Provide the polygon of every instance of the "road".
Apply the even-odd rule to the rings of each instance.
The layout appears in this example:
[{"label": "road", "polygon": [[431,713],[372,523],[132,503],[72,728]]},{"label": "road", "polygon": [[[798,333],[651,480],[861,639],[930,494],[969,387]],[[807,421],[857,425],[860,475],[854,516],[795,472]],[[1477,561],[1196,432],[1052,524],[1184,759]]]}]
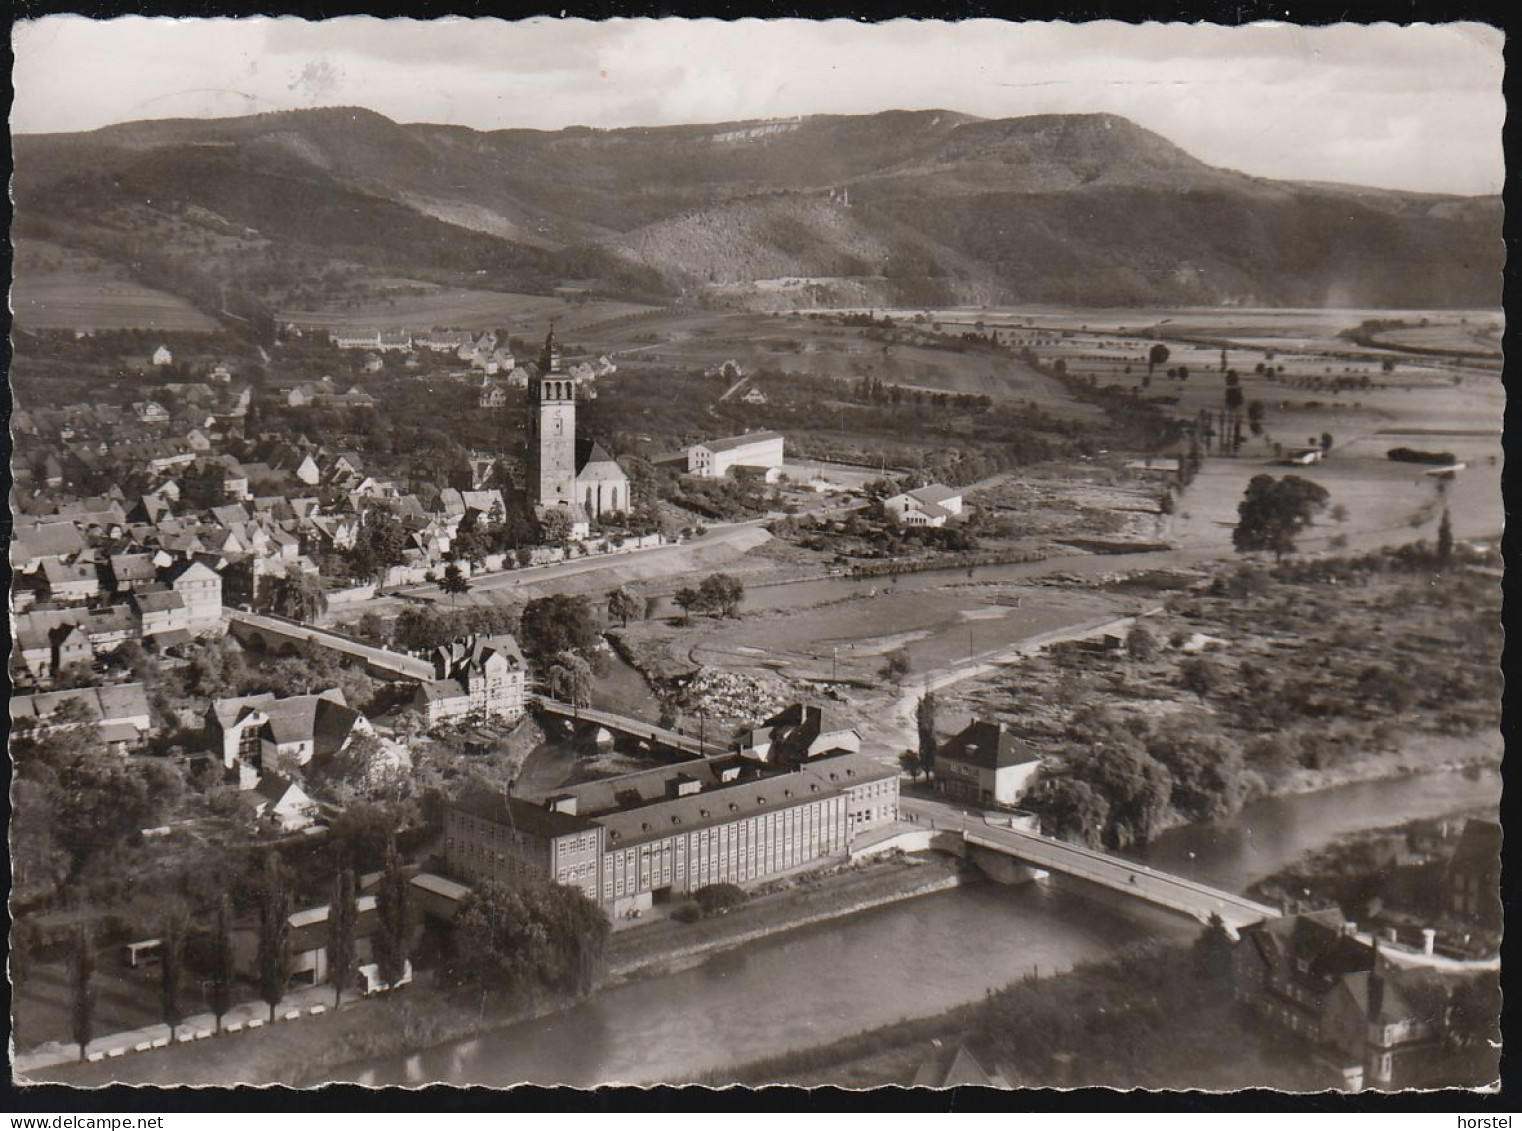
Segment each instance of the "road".
[{"label": "road", "polygon": [[[1139,619],[1138,615],[1084,622],[1033,636],[1016,644],[979,655],[951,667],[919,677],[900,688],[891,708],[876,720],[876,724],[863,730],[863,743],[890,752],[916,747],[918,740],[917,725],[914,718],[916,707],[925,693],[984,675],[1025,656],[1034,655],[1051,644],[1091,638],[1108,634],[1123,635]],[[1161,605],[1142,611],[1141,617],[1161,611]]]},{"label": "road", "polygon": [[[762,528],[768,518],[759,518],[748,521],[710,526],[705,534],[686,541],[610,554],[594,555],[546,565],[507,570],[471,578],[471,593],[489,593],[506,590],[528,597],[543,595],[544,588],[555,581],[605,571],[635,568],[648,576],[675,575],[699,568],[692,560],[696,555],[728,547],[740,552],[771,537]],[[414,601],[446,602],[446,596],[435,583],[396,588],[389,593],[331,608],[323,619],[329,622],[352,621],[366,613],[391,614]]]},{"label": "road", "polygon": [[279,640],[296,643],[310,642],[362,660],[368,669],[388,677],[428,680],[434,678],[433,665],[427,661],[405,654],[369,645],[318,627],[240,610],[223,610],[229,624],[240,641],[255,632],[265,638],[273,637]]},{"label": "road", "polygon": [[528,697],[541,709],[562,718],[590,722],[627,736],[695,754],[701,757],[727,753],[727,747],[713,743],[700,743],[699,738],[653,725],[645,721],[586,707],[580,708],[536,694]]},{"label": "road", "polygon": [[1027,832],[988,824],[982,811],[964,810],[946,802],[907,796],[900,799],[900,811],[915,821],[962,832],[968,843],[1004,853],[1038,868],[1069,875],[1205,921],[1217,913],[1233,934],[1251,924],[1280,915],[1279,910],[1233,893],[1086,847]]}]

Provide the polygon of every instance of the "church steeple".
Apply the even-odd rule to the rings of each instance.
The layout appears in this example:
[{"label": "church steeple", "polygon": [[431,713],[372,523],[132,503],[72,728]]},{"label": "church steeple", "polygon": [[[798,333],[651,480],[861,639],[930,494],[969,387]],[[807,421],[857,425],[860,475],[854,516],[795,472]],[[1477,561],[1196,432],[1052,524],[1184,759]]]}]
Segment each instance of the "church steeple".
[{"label": "church steeple", "polygon": [[540,357],[539,367],[542,374],[560,373],[560,354],[558,342],[555,336],[552,320]]}]

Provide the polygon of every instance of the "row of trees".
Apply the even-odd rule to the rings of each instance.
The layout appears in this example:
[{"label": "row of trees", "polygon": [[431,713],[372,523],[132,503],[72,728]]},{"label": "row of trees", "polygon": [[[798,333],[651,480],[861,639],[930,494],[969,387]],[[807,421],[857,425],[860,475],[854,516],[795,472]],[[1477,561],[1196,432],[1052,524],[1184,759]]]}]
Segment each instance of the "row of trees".
[{"label": "row of trees", "polygon": [[[233,1006],[237,977],[233,905],[225,892],[212,909],[209,931],[192,932],[185,904],[176,902],[164,914],[159,932],[159,994],[162,1020],[168,1027],[171,1042],[190,1011],[187,974],[200,974],[207,1008],[214,1016],[218,1032]],[[267,855],[259,889],[257,944],[253,972],[259,998],[267,1004],[271,1022],[289,987],[294,961],[290,918],[295,908],[290,875],[277,854]],[[388,844],[385,865],[377,893],[376,922],[370,938],[379,981],[389,986],[397,983],[406,971],[410,926],[405,879],[394,841]],[[356,982],[359,951],[357,893],[353,869],[341,868],[332,880],[325,946],[329,981],[334,991],[334,1006],[341,1004],[344,992]],[[83,921],[74,932],[70,969],[72,1033],[82,1060],[94,1035],[98,1001],[95,946],[91,927]]]}]

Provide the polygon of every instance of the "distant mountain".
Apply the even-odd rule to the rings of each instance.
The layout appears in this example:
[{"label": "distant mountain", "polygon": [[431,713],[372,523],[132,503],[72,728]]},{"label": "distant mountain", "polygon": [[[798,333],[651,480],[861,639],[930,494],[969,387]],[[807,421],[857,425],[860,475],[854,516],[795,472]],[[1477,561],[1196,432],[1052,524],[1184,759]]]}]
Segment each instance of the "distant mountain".
[{"label": "distant mountain", "polygon": [[[908,112],[648,129],[484,132],[429,124],[400,125],[368,110],[327,109],[222,120],[135,122],[83,134],[15,137],[18,233],[32,232],[116,258],[182,291],[213,273],[273,304],[325,262],[399,275],[535,290],[572,277],[608,293],[693,301],[794,305],[800,298],[896,303],[1027,301],[1078,304],[1217,304],[1454,307],[1497,305],[1503,260],[1500,201],[1268,180],[1207,166],[1156,134],[1114,115],[1052,115],[993,121],[945,112]],[[777,281],[801,279],[813,286],[803,293]]]}]

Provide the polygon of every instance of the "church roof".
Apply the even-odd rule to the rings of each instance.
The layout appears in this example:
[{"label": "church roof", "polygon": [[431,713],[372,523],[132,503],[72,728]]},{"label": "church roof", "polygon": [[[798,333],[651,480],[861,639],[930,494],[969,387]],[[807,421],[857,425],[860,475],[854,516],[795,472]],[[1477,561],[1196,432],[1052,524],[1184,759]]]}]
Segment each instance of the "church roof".
[{"label": "church roof", "polygon": [[595,441],[582,439],[577,441],[576,448],[576,469],[579,473],[592,464],[603,463],[616,464],[616,461],[601,444]]}]

